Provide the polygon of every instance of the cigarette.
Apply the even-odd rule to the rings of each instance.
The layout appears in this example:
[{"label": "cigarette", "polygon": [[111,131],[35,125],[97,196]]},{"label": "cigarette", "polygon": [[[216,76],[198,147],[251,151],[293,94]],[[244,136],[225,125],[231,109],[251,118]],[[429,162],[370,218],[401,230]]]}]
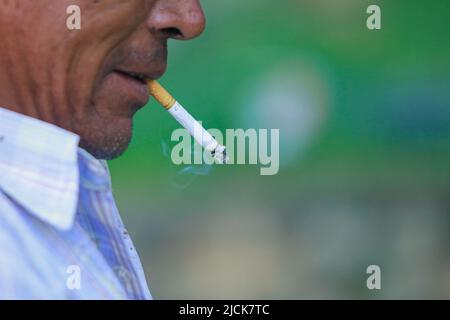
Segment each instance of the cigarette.
[{"label": "cigarette", "polygon": [[174,99],[172,95],[168,92],[155,80],[149,80],[148,85],[150,94],[187,130],[197,143],[199,143],[205,150],[209,151],[214,159],[218,162],[224,164],[227,162],[226,148],[215,140],[212,135],[207,131],[203,127],[197,120],[195,120],[179,102]]}]

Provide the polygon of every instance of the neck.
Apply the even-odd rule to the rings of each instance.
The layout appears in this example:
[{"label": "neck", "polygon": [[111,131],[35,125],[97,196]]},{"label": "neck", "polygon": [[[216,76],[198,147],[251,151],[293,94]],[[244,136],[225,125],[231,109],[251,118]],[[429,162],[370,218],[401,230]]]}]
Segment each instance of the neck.
[{"label": "neck", "polygon": [[38,80],[33,76],[39,74],[41,79],[45,78],[42,73],[42,69],[37,68],[33,71],[33,65],[28,61],[19,62],[9,58],[9,54],[1,54],[0,59],[0,106],[9,110],[48,122],[54,124],[58,124],[53,111],[51,113],[52,99],[50,83],[46,83]]}]

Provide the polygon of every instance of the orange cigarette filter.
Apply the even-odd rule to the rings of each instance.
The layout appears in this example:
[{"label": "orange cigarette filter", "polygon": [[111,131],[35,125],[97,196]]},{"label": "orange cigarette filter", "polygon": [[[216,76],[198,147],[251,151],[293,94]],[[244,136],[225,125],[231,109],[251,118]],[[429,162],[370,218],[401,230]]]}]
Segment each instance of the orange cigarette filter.
[{"label": "orange cigarette filter", "polygon": [[150,94],[167,110],[171,108],[175,105],[176,101],[170,93],[160,85],[157,81],[153,80],[149,80],[148,82],[148,86]]}]

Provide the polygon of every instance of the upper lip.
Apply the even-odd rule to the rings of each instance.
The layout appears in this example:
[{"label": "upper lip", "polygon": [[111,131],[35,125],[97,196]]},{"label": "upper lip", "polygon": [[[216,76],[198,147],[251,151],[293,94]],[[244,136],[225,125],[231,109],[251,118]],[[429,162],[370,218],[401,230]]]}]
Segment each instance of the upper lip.
[{"label": "upper lip", "polygon": [[165,66],[159,68],[150,70],[144,70],[140,71],[135,69],[129,68],[131,69],[125,68],[119,68],[114,71],[118,72],[123,73],[134,78],[143,82],[147,82],[149,80],[156,80],[162,77],[165,72]]}]

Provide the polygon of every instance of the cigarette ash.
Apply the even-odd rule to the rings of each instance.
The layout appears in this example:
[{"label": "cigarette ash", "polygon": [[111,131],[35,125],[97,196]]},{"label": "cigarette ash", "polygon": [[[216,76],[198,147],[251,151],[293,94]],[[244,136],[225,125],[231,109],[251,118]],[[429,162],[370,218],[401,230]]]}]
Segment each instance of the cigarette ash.
[{"label": "cigarette ash", "polygon": [[216,162],[220,164],[226,164],[229,162],[229,158],[227,155],[226,149],[224,146],[220,145],[217,148],[211,152],[211,155]]}]

